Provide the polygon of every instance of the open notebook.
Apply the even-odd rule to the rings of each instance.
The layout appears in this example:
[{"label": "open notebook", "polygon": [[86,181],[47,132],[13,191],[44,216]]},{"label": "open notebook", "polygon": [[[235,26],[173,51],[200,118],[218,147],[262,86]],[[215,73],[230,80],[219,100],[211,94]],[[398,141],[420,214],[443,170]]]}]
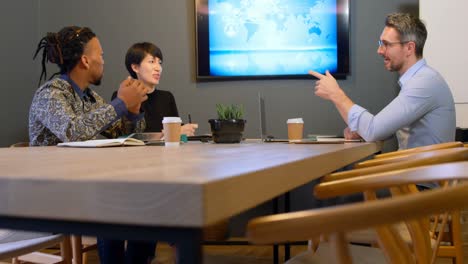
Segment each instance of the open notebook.
[{"label": "open notebook", "polygon": [[82,141],[68,142],[60,143],[56,146],[61,147],[71,147],[92,148],[108,147],[125,146],[144,146],[145,142],[142,141],[134,138],[118,138],[116,139],[102,139]]}]

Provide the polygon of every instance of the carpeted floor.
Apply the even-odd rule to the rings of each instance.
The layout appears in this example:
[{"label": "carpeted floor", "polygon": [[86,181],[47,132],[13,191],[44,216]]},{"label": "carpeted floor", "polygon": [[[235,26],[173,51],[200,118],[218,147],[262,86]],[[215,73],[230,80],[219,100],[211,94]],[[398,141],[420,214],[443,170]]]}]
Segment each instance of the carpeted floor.
[{"label": "carpeted floor", "polygon": [[[204,246],[204,264],[273,264],[273,250],[272,246],[260,246],[248,245],[234,246],[231,245],[227,246]],[[164,243],[159,243],[156,252],[157,257],[151,264],[174,264],[173,251],[169,245]],[[87,264],[100,264],[99,259],[96,251],[92,251],[88,253]],[[291,251],[291,255],[293,256],[307,250],[306,246],[292,246]],[[448,259],[438,259],[436,263],[439,264],[446,264],[453,263]],[[280,260],[283,259],[283,250],[280,246]],[[468,249],[465,249],[466,255],[468,255]],[[0,264],[9,263],[0,261]],[[465,257],[465,262],[467,262],[468,258]]]},{"label": "carpeted floor", "polygon": [[[258,246],[248,245],[234,246],[228,245],[230,246],[204,246],[204,264],[251,264],[273,264],[273,246]],[[152,264],[174,264],[173,251],[171,247],[164,243],[158,243],[156,254],[156,260],[154,260]],[[96,252],[90,252],[88,259],[88,264],[98,264],[99,260]],[[305,250],[306,250],[306,246],[293,246],[291,253],[296,254]],[[282,253],[283,249],[280,249],[281,259],[283,258]]]},{"label": "carpeted floor", "polygon": [[[270,246],[255,246],[251,245],[241,246],[233,246],[204,246],[204,264],[273,264],[273,248]],[[157,257],[152,264],[174,264],[173,253],[172,249],[167,244],[159,243],[156,253]],[[293,256],[308,249],[306,246],[292,246],[291,251],[291,255]],[[90,252],[88,264],[100,264],[96,252]],[[439,264],[446,264],[453,263],[448,259],[438,259],[436,263]],[[280,250],[281,258],[283,260],[283,250],[281,246]],[[465,258],[465,262],[467,262],[468,258]],[[280,263],[284,263],[281,260]]]}]

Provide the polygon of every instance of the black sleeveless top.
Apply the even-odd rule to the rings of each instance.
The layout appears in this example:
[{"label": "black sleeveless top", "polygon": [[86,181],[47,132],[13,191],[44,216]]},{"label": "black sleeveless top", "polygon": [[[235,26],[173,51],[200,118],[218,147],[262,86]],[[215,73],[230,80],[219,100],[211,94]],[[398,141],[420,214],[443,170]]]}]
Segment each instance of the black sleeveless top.
[{"label": "black sleeveless top", "polygon": [[[146,124],[145,132],[161,132],[162,128],[162,123],[163,117],[178,117],[179,115],[174,96],[171,92],[162,90],[156,90],[152,93],[148,95],[148,99],[142,103],[141,110],[144,111]],[[112,99],[113,99],[117,96],[117,92],[113,92]]]}]

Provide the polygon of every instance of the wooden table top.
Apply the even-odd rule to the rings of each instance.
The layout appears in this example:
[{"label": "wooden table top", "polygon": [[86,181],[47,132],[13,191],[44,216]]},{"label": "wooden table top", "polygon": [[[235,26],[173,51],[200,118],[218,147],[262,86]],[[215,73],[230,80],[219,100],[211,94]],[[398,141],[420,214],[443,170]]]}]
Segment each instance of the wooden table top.
[{"label": "wooden table top", "polygon": [[246,210],[346,165],[379,151],[382,145],[375,143],[358,143],[302,145],[275,143],[244,142],[240,144],[187,143],[175,149],[157,146],[101,148],[97,149],[48,147],[10,148],[0,148],[0,211],[0,215],[31,218],[141,225],[183,227],[203,227]]}]

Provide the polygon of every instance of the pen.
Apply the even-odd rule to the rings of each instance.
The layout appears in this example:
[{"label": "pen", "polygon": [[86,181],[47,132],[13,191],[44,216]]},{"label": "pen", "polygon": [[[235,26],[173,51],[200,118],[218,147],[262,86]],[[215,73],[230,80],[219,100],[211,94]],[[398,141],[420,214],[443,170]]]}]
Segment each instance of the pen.
[{"label": "pen", "polygon": [[191,116],[192,115],[188,114],[188,123],[192,123],[191,120]]}]

